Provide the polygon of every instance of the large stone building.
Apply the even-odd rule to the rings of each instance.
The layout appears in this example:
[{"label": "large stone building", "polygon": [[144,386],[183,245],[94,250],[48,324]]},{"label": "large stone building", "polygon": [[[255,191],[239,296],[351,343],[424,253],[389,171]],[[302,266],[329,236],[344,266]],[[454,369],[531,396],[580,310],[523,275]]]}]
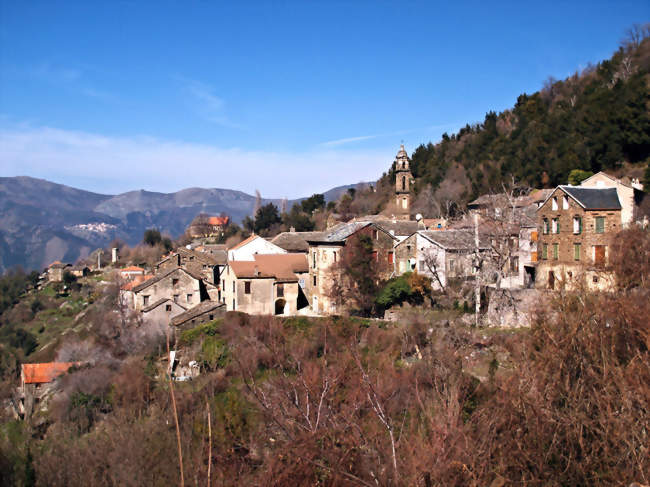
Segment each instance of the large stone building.
[{"label": "large stone building", "polygon": [[335,269],[336,264],[341,258],[341,253],[351,237],[365,235],[370,237],[373,243],[373,254],[379,268],[382,280],[388,278],[393,274],[394,262],[394,244],[398,239],[378,223],[366,221],[355,221],[337,225],[317,238],[309,240],[309,270],[308,293],[314,313],[331,314],[343,311],[337,307],[335,296],[331,296],[332,285],[337,276]]},{"label": "large stone building", "polygon": [[136,311],[140,311],[164,299],[170,298],[176,303],[187,309],[211,298],[210,293],[213,299],[219,299],[215,294],[217,286],[204,282],[201,276],[194,274],[183,268],[176,267],[165,271],[161,271],[151,278],[129,289],[125,285],[121,291],[121,299],[123,304]]},{"label": "large stone building", "polygon": [[255,254],[252,261],[229,261],[222,277],[223,300],[228,311],[238,311],[254,314],[292,315],[308,307],[309,303],[304,290],[308,273],[307,257],[303,254],[289,253],[291,254]]},{"label": "large stone building", "polygon": [[612,236],[622,228],[621,206],[616,188],[598,188],[567,186],[558,186],[537,210],[539,232],[537,277],[535,285],[539,288],[555,289],[559,287],[570,289],[586,284],[589,288],[606,289],[612,285],[612,275],[604,270],[609,258],[609,247]]},{"label": "large stone building", "polygon": [[396,204],[397,210],[400,216],[407,219],[410,217],[411,205],[411,197],[410,193],[412,181],[412,175],[410,171],[408,156],[402,144],[397,154],[395,162],[396,188]]}]

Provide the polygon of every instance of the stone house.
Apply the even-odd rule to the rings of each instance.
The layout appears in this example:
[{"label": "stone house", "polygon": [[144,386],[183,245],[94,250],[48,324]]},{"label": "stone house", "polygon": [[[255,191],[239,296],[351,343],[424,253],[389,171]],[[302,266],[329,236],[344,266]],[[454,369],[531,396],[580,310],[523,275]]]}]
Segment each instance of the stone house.
[{"label": "stone house", "polygon": [[91,271],[91,269],[87,266],[79,265],[75,265],[77,266],[73,266],[69,269],[72,274],[73,275],[78,278],[86,277],[90,275]]},{"label": "stone house", "polygon": [[191,272],[184,268],[176,267],[165,271],[161,271],[153,277],[129,289],[122,287],[121,292],[122,303],[137,311],[141,310],[163,299],[170,298],[175,302],[188,309],[210,298],[209,292],[214,292],[217,287],[203,281],[202,277]]},{"label": "stone house", "polygon": [[181,247],[155,264],[155,273],[163,272],[176,267],[181,267],[196,275],[200,275],[205,282],[215,285],[219,283],[219,277],[226,263],[226,257],[225,253],[216,253],[212,254]]},{"label": "stone house", "polygon": [[625,227],[634,222],[641,220],[643,216],[639,210],[641,203],[645,196],[642,185],[636,179],[627,183],[619,179],[613,177],[601,171],[582,181],[579,187],[594,188],[615,188],[621,207],[621,224]]},{"label": "stone house", "polygon": [[323,233],[320,237],[309,240],[309,276],[307,286],[312,310],[316,313],[330,314],[338,312],[335,302],[329,295],[335,276],[334,267],[340,259],[342,250],[352,236],[368,235],[373,243],[373,252],[375,260],[379,265],[381,279],[387,279],[393,274],[394,264],[394,244],[398,239],[379,224],[371,221],[354,221],[340,224]]},{"label": "stone house", "polygon": [[229,249],[227,256],[228,261],[253,261],[256,254],[284,254],[288,252],[280,247],[257,235],[253,234],[251,236]]},{"label": "stone house", "polygon": [[160,326],[169,325],[173,318],[187,311],[187,307],[175,302],[172,297],[166,297],[158,300],[154,303],[141,309],[142,317],[143,322],[150,324],[155,324]]},{"label": "stone house", "polygon": [[309,302],[304,291],[308,270],[307,257],[303,254],[289,253],[291,254],[255,254],[252,261],[229,261],[225,271],[222,276],[223,300],[228,311],[239,311],[251,314],[293,315],[309,307]]},{"label": "stone house", "polygon": [[227,216],[216,216],[200,215],[192,221],[188,229],[188,234],[193,238],[198,238],[216,236],[221,236],[230,222],[230,218]]},{"label": "stone house", "polygon": [[609,255],[609,244],[612,236],[621,229],[621,206],[616,188],[600,188],[565,186],[558,186],[537,210],[539,236],[536,287],[540,288],[555,289],[559,286],[570,289],[586,284],[589,288],[606,289],[613,284],[611,273],[604,271]]},{"label": "stone house", "polygon": [[81,364],[78,362],[52,362],[48,363],[21,364],[21,382],[19,390],[19,413],[25,418],[29,418],[32,414],[35,408],[48,393],[51,389],[50,385],[56,378],[66,373],[71,367]]},{"label": "stone house", "polygon": [[65,264],[59,261],[54,261],[48,268],[47,273],[47,277],[49,282],[62,282],[63,278],[64,272],[72,266],[69,264]]},{"label": "stone house", "polygon": [[[432,289],[444,289],[453,281],[465,280],[474,276],[476,272],[475,267],[476,248],[474,238],[471,232],[462,230],[447,230],[443,231],[431,230],[422,230],[413,234],[395,246],[395,260],[396,274],[400,275],[406,272],[415,271],[430,278],[432,282]],[[482,240],[479,249],[481,253],[489,250],[488,245]]]},{"label": "stone house", "polygon": [[175,316],[171,321],[171,325],[177,327],[191,327],[214,320],[224,315],[226,311],[226,305],[222,302],[207,300],[188,310]]}]

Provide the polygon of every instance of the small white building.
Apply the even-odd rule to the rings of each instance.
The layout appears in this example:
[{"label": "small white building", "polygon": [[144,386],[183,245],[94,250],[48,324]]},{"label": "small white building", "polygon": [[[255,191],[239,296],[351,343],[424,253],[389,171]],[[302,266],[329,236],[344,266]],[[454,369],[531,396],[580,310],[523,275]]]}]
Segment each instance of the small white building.
[{"label": "small white building", "polygon": [[253,261],[255,260],[254,256],[258,254],[262,255],[267,254],[285,254],[288,252],[280,247],[253,233],[252,235],[235,246],[228,250],[228,261]]}]

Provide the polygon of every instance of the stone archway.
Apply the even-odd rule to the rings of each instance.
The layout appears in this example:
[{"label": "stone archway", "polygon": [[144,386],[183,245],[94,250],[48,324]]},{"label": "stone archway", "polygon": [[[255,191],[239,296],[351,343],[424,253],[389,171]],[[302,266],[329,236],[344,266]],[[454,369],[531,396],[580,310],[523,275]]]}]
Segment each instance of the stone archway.
[{"label": "stone archway", "polygon": [[284,313],[286,302],[284,299],[277,299],[275,303],[275,315],[280,315],[284,314]]}]

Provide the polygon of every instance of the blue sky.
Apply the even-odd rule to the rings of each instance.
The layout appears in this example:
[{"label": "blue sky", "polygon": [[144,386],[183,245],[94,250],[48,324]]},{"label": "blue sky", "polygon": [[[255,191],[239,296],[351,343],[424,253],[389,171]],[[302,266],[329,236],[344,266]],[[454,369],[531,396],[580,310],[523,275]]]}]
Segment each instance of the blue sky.
[{"label": "blue sky", "polygon": [[259,189],[265,197],[299,197],[343,184],[376,179],[388,168],[402,140],[410,152],[421,143],[438,141],[441,134],[481,120],[487,111],[510,108],[520,93],[537,91],[548,76],[562,78],[612,55],[629,25],[650,21],[649,1],[585,2],[407,2],[88,2],[29,2],[0,0],[0,176],[30,175],[98,192],[114,193],[141,188],[165,192],[193,186],[231,188],[250,192]]}]

